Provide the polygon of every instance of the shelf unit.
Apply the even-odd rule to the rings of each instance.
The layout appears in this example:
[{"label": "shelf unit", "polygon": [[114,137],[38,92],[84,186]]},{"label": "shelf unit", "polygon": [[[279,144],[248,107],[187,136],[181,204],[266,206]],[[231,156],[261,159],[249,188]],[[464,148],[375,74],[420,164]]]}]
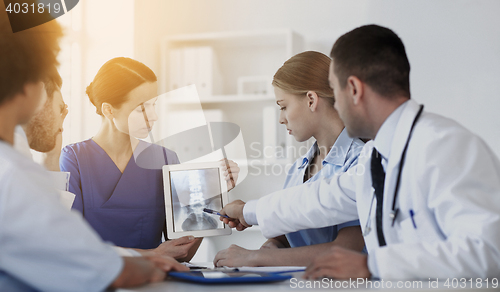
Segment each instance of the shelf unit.
[{"label": "shelf unit", "polygon": [[[166,36],[161,41],[161,68],[159,81],[160,91],[166,93],[173,89],[174,74],[177,70],[172,70],[172,63],[177,61],[172,58],[172,51],[194,48],[206,47],[214,59],[208,63],[212,69],[217,68],[217,72],[222,80],[219,87],[214,86],[212,94],[203,93],[199,95],[199,101],[195,100],[172,97],[159,104],[159,108],[165,108],[164,115],[177,111],[182,113],[196,110],[205,113],[205,120],[231,122],[240,126],[246,152],[232,157],[228,153],[228,158],[237,162],[242,170],[247,169],[246,178],[229,193],[230,200],[241,199],[245,201],[255,199],[282,188],[288,167],[298,156],[287,150],[300,145],[286,132],[286,128],[278,123],[279,109],[275,102],[274,91],[257,94],[238,94],[238,78],[259,79],[272,81],[272,77],[285,61],[303,50],[303,37],[289,29],[277,29],[275,30],[220,32]],[[280,133],[286,140],[286,159],[269,158],[263,156],[265,143],[264,132],[269,132],[267,127],[276,127],[276,131],[270,133]],[[222,238],[207,238],[200,249],[196,261],[211,261],[217,251],[225,247],[228,239]],[[251,231],[242,233],[234,232],[230,241],[238,243],[239,241],[246,243],[246,247],[257,248],[265,241],[258,228],[252,228]],[[186,119],[178,116],[169,123],[185,126]],[[264,117],[264,112],[271,113],[272,117]],[[206,80],[214,80],[211,76]],[[213,120],[215,117],[221,120]],[[275,114],[271,108],[275,109]]]},{"label": "shelf unit", "polygon": [[[253,159],[258,159],[255,153],[248,153],[251,144],[256,142],[262,146],[261,154],[266,144],[263,137],[264,127],[277,126],[276,132],[285,137],[286,142],[284,162],[277,158],[261,157],[263,161],[279,163],[293,162],[297,157],[289,149],[298,145],[291,136],[287,136],[285,127],[278,124],[278,108],[275,104],[274,94],[270,92],[263,94],[237,94],[238,77],[259,76],[269,76],[269,83],[276,70],[288,59],[303,50],[303,37],[289,29],[277,29],[273,30],[225,32],[219,32],[177,35],[164,37],[161,41],[161,63],[160,86],[161,92],[167,92],[173,88],[170,81],[174,79],[173,72],[177,72],[170,67],[175,61],[170,54],[174,50],[204,47],[210,47],[216,64],[210,64],[217,67],[223,84],[214,90],[218,94],[200,94],[199,102],[195,100],[169,99],[163,106],[170,110],[187,111],[201,105],[201,110],[221,110],[223,121],[236,123],[241,127],[244,138],[248,156]],[[276,107],[275,121],[270,126],[268,121],[264,126],[263,121],[264,117],[263,111],[264,107],[272,107]],[[235,159],[242,159],[245,157],[235,157]]]},{"label": "shelf unit", "polygon": [[[201,104],[229,103],[258,102],[267,101],[274,102],[275,100],[274,96],[270,95],[239,95],[214,95],[200,99]],[[187,102],[180,100],[169,100],[168,103],[172,105],[183,105],[196,104],[196,102],[191,100]]]},{"label": "shelf unit", "polygon": [[166,92],[172,88],[169,88],[170,73],[169,54],[172,50],[180,48],[198,47],[207,46],[213,49],[221,72],[224,85],[221,90],[223,95],[230,94],[235,94],[237,84],[236,79],[243,76],[262,75],[272,77],[274,73],[281,65],[285,61],[302,50],[303,46],[303,38],[298,34],[289,29],[277,29],[273,30],[247,31],[219,32],[167,36],[162,39],[160,47],[161,53],[161,88],[162,92]]}]

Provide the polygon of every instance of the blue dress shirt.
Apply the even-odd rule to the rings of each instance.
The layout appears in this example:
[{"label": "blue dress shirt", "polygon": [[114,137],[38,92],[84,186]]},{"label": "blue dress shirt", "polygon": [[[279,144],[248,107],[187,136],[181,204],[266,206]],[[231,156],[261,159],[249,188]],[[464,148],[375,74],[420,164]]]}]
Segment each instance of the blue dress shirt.
[{"label": "blue dress shirt", "polygon": [[[309,164],[313,161],[315,154],[318,150],[318,146],[316,142],[303,157],[298,159],[292,166],[289,171],[285,181],[284,188],[287,188],[319,180],[323,178],[329,178],[338,173],[345,172],[351,167],[357,164],[359,154],[364,145],[362,141],[358,139],[353,139],[348,136],[345,128],[339,136],[328,154],[322,162],[323,168],[308,180],[304,183],[304,177]],[[359,220],[355,220],[338,225],[321,228],[303,230],[287,234],[286,237],[291,247],[297,247],[324,243],[333,241],[337,236],[339,230],[346,227],[359,225]]]}]

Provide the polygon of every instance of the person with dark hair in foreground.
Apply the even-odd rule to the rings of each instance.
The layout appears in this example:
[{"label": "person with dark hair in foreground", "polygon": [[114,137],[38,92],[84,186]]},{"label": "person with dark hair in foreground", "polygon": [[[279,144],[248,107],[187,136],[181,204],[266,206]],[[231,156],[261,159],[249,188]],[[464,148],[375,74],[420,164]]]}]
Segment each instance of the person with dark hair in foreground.
[{"label": "person with dark hair in foreground", "polygon": [[0,12],[0,128],[0,291],[100,291],[107,288],[128,287],[164,280],[166,270],[188,270],[170,257],[120,257],[111,246],[103,242],[81,217],[68,211],[59,203],[56,190],[52,186],[46,171],[40,166],[13,149],[15,126],[28,122],[36,111],[44,104],[46,99],[44,81],[57,71],[57,55],[59,51],[58,39],[63,35],[60,26],[54,21],[17,33],[12,32],[5,9]]},{"label": "person with dark hair in foreground", "polygon": [[331,277],[342,278],[374,277],[383,279],[474,278],[490,278],[500,276],[500,162],[483,140],[452,120],[424,111],[422,106],[410,98],[409,81],[410,67],[402,41],[392,30],[376,25],[367,25],[355,29],[338,38],[332,49],[329,81],[335,96],[335,107],[344,123],[350,137],[374,139],[366,143],[356,167],[341,175],[283,190],[247,203],[236,201],[226,206],[220,213],[234,219],[220,218],[239,230],[258,224],[263,234],[268,238],[303,229],[338,224],[359,218],[367,247],[368,255],[334,246],[328,253],[319,255],[307,269],[305,278]]}]

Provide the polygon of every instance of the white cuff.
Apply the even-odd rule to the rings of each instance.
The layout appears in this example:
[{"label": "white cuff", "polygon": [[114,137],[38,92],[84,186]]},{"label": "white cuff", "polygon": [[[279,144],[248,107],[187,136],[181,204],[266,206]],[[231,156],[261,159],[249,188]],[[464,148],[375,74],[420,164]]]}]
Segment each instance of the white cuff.
[{"label": "white cuff", "polygon": [[243,214],[245,222],[250,225],[258,225],[257,217],[256,213],[257,205],[258,200],[251,200],[247,202],[243,208]]},{"label": "white cuff", "polygon": [[367,265],[370,272],[372,276],[372,278],[380,278],[378,267],[376,261],[375,252],[371,253],[373,254],[368,254],[367,261]]},{"label": "white cuff", "polygon": [[113,247],[118,254],[122,257],[138,257],[142,255],[138,252],[132,249],[125,248],[114,246]]}]

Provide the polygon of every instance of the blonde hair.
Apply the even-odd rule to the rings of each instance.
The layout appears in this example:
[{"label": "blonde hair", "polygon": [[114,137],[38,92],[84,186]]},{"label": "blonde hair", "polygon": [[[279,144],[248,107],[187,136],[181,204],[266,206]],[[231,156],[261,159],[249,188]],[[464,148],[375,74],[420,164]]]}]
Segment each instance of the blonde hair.
[{"label": "blonde hair", "polygon": [[327,56],[319,52],[311,51],[307,51],[298,54],[286,61],[280,69],[274,74],[272,85],[277,87],[288,93],[300,96],[305,95],[309,91],[314,91],[319,97],[328,99],[331,105],[333,105],[335,101],[333,91],[330,87],[328,79],[329,69],[331,59]]}]

